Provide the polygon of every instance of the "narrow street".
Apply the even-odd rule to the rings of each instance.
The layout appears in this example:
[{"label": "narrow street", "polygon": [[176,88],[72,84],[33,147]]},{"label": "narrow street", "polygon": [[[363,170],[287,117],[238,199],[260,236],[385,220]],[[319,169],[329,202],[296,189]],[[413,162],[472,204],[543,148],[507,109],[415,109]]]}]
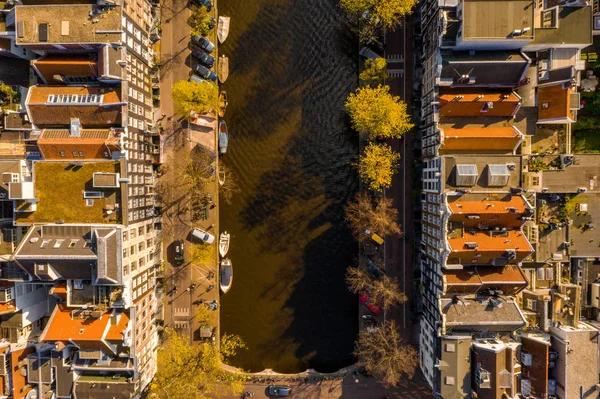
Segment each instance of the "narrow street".
[{"label": "narrow street", "polygon": [[[399,219],[404,235],[400,237],[387,237],[385,246],[386,271],[389,275],[398,279],[401,288],[410,301],[391,309],[387,316],[396,321],[402,335],[407,343],[417,343],[417,338],[414,333],[415,326],[412,316],[413,274],[414,250],[413,201],[412,196],[413,190],[414,160],[413,137],[415,133],[412,129],[399,140],[390,140],[389,143],[395,151],[401,154],[398,171],[393,178],[391,189],[385,191],[386,197],[391,197],[394,205],[399,211]],[[390,91],[393,95],[398,96],[407,104],[409,113],[411,113],[413,81],[413,61],[412,26],[410,18],[403,21],[394,32],[387,32],[384,38],[385,50],[385,57],[387,61],[389,78],[386,82],[390,87]]]},{"label": "narrow street", "polygon": [[[187,121],[178,115],[171,97],[171,87],[173,83],[188,79],[190,75],[191,57],[190,44],[190,28],[187,22],[190,15],[189,2],[185,0],[164,0],[161,7],[162,17],[161,62],[161,101],[163,134],[164,174],[160,180],[162,185],[168,187],[167,193],[163,199],[163,230],[165,257],[165,276],[166,292],[164,310],[165,324],[190,337],[190,342],[199,339],[199,326],[195,318],[199,301],[209,302],[219,300],[217,251],[218,239],[218,213],[217,208],[209,210],[207,218],[197,223],[192,223],[191,213],[190,194],[180,183],[182,160],[188,159],[196,144],[190,140],[190,133]],[[190,261],[190,249],[192,245],[190,234],[193,227],[199,227],[215,235],[215,260],[210,264],[199,264]],[[173,265],[173,244],[174,240],[184,240],[185,262],[180,266]],[[214,179],[207,187],[207,191],[218,204],[216,174]],[[218,339],[218,311],[213,311],[209,323],[215,328],[213,333]],[[216,16],[216,8],[211,12]],[[215,134],[215,131],[204,134]],[[190,289],[193,283],[195,288]]]}]

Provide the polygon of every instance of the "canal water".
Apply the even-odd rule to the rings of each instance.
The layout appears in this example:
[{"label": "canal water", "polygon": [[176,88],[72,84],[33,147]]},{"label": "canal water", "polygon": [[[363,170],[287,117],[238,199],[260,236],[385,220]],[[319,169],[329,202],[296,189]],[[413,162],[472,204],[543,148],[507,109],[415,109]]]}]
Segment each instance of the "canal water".
[{"label": "canal water", "polygon": [[229,255],[235,268],[232,290],[221,298],[221,332],[239,334],[249,346],[232,360],[232,365],[254,372],[268,368],[287,373],[313,368],[325,372],[336,370],[353,362],[352,351],[357,332],[357,299],[347,291],[344,281],[345,269],[357,258],[357,245],[343,221],[343,208],[358,190],[357,176],[350,164],[357,159],[358,141],[349,129],[343,106],[346,97],[357,85],[356,40],[335,0],[220,0],[218,13],[232,17],[230,33],[219,52],[229,57],[230,77],[223,87],[228,93],[229,104],[225,118],[231,135],[229,153],[221,159],[233,173],[241,189],[230,204],[220,203],[220,227],[233,235]]}]

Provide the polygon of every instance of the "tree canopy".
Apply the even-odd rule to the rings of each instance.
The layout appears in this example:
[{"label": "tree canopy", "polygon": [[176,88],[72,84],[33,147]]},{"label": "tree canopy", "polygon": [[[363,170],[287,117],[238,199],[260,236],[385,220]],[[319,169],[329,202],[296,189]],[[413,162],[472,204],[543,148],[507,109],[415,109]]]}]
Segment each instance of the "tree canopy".
[{"label": "tree canopy", "polygon": [[340,6],[349,14],[356,17],[362,17],[362,23],[366,25],[371,25],[374,27],[384,27],[391,29],[395,27],[402,16],[410,15],[413,9],[418,2],[417,0],[340,0]]},{"label": "tree canopy", "polygon": [[370,143],[365,149],[359,160],[358,168],[361,179],[367,184],[370,189],[377,191],[381,191],[383,187],[387,187],[391,186],[392,178],[400,155],[394,152],[390,146],[386,144],[380,144]]},{"label": "tree canopy", "polygon": [[177,82],[172,85],[172,97],[175,104],[181,108],[181,114],[186,117],[193,111],[199,114],[204,114],[218,109],[219,104],[218,95],[219,97],[218,86],[212,82],[199,83],[183,80]]},{"label": "tree canopy", "polygon": [[221,366],[225,360],[235,355],[239,349],[245,348],[245,344],[239,337],[226,334],[221,338],[219,349],[211,343],[202,343],[191,346],[188,342],[188,337],[178,333],[171,329],[165,330],[167,340],[164,345],[159,348],[157,362],[158,370],[150,384],[149,398],[169,399],[178,398],[188,398],[195,399],[199,398],[220,397],[230,393],[234,396],[239,396],[243,389],[242,380],[236,376],[223,370]]},{"label": "tree canopy", "polygon": [[394,207],[391,198],[379,198],[376,203],[370,196],[358,194],[355,199],[346,206],[345,212],[345,216],[356,238],[364,237],[365,230],[368,229],[381,235],[398,235],[402,234],[401,227],[397,222],[398,216],[398,209]]},{"label": "tree canopy", "polygon": [[366,370],[372,374],[382,382],[389,385],[396,386],[401,380],[404,375],[411,379],[413,378],[419,362],[418,354],[414,347],[409,345],[404,344],[393,321],[386,321],[377,331],[371,332],[362,329],[355,344],[354,354],[364,366]]},{"label": "tree canopy", "polygon": [[214,26],[215,25],[211,25],[211,18],[205,6],[192,5],[191,10],[191,14],[188,20],[188,24],[192,27],[191,35],[207,35]]},{"label": "tree canopy", "polygon": [[379,57],[372,60],[368,58],[365,62],[365,68],[360,74],[359,78],[363,81],[369,84],[374,84],[383,82],[387,77],[387,62],[385,58]]},{"label": "tree canopy", "polygon": [[407,301],[407,297],[400,289],[397,279],[384,275],[378,278],[374,276],[369,272],[363,268],[357,267],[348,267],[346,274],[346,282],[350,291],[356,294],[367,292],[370,297],[375,303],[386,311],[393,305],[400,304]]},{"label": "tree canopy", "polygon": [[353,127],[356,130],[362,135],[373,139],[377,137],[388,138],[399,138],[414,126],[410,120],[410,117],[407,112],[407,105],[400,98],[389,93],[389,86],[383,86],[379,85],[375,87],[366,86],[358,89],[349,95],[345,104],[346,109],[350,116]]}]

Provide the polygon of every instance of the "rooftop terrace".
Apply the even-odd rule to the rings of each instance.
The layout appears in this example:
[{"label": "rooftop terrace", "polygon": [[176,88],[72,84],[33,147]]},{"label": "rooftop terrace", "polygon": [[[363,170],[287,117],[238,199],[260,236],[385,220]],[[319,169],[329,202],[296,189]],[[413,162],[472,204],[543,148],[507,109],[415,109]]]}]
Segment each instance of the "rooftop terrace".
[{"label": "rooftop terrace", "polygon": [[17,27],[17,45],[59,43],[63,44],[96,43],[116,43],[121,41],[121,7],[115,7],[110,8],[92,5],[56,4],[52,5],[39,5],[17,6],[15,18]]},{"label": "rooftop terrace", "polygon": [[[65,162],[36,162],[34,166],[34,196],[38,199],[37,210],[30,212],[19,212],[16,223],[55,223],[61,219],[65,223],[118,223],[120,219],[120,206],[121,198],[119,189],[94,188],[92,184],[94,173],[102,172],[109,173],[119,173],[120,169],[119,162],[101,162],[85,163],[81,165]],[[88,200],[84,199],[84,191],[101,192],[101,197]],[[107,213],[107,209],[113,211]]]}]

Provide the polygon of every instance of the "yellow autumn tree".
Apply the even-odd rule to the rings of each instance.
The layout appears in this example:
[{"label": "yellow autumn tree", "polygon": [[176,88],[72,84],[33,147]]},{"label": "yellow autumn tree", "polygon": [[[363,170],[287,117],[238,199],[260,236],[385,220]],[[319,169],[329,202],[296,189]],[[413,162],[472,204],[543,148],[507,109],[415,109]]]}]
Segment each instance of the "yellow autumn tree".
[{"label": "yellow autumn tree", "polygon": [[172,85],[172,97],[174,102],[180,109],[180,114],[185,117],[189,117],[191,112],[193,111],[199,114],[205,114],[217,110],[219,105],[218,98],[219,94],[217,85],[211,82],[198,83],[191,81],[182,80],[177,82]]},{"label": "yellow autumn tree", "polygon": [[415,6],[419,2],[416,0],[340,0],[340,6],[349,14],[356,17],[363,17],[367,13],[366,17],[362,18],[364,24],[370,24],[376,26],[385,27],[392,30],[397,24],[401,17],[411,14]]},{"label": "yellow autumn tree", "polygon": [[378,57],[373,60],[369,59],[366,60],[364,70],[360,74],[359,78],[368,84],[374,84],[383,82],[387,75],[387,62],[385,58]]},{"label": "yellow autumn tree", "polygon": [[363,136],[373,139],[377,137],[388,138],[399,138],[414,126],[410,120],[407,110],[407,106],[400,98],[389,93],[389,86],[379,86],[373,87],[368,86],[359,88],[348,96],[345,105],[346,109],[350,116],[353,127],[356,130]]},{"label": "yellow autumn tree", "polygon": [[365,149],[360,158],[358,166],[360,176],[363,181],[371,190],[381,191],[382,188],[391,186],[392,178],[400,155],[394,152],[390,146],[386,144],[382,144],[370,143]]},{"label": "yellow autumn tree", "polygon": [[158,370],[150,384],[149,398],[163,399],[184,398],[194,399],[219,397],[227,395],[239,396],[243,388],[243,384],[241,378],[225,371],[221,367],[224,361],[234,356],[239,349],[245,348],[245,344],[239,337],[226,334],[221,338],[219,348],[208,342],[190,345],[187,337],[170,329],[165,330],[166,342],[158,351]]}]

